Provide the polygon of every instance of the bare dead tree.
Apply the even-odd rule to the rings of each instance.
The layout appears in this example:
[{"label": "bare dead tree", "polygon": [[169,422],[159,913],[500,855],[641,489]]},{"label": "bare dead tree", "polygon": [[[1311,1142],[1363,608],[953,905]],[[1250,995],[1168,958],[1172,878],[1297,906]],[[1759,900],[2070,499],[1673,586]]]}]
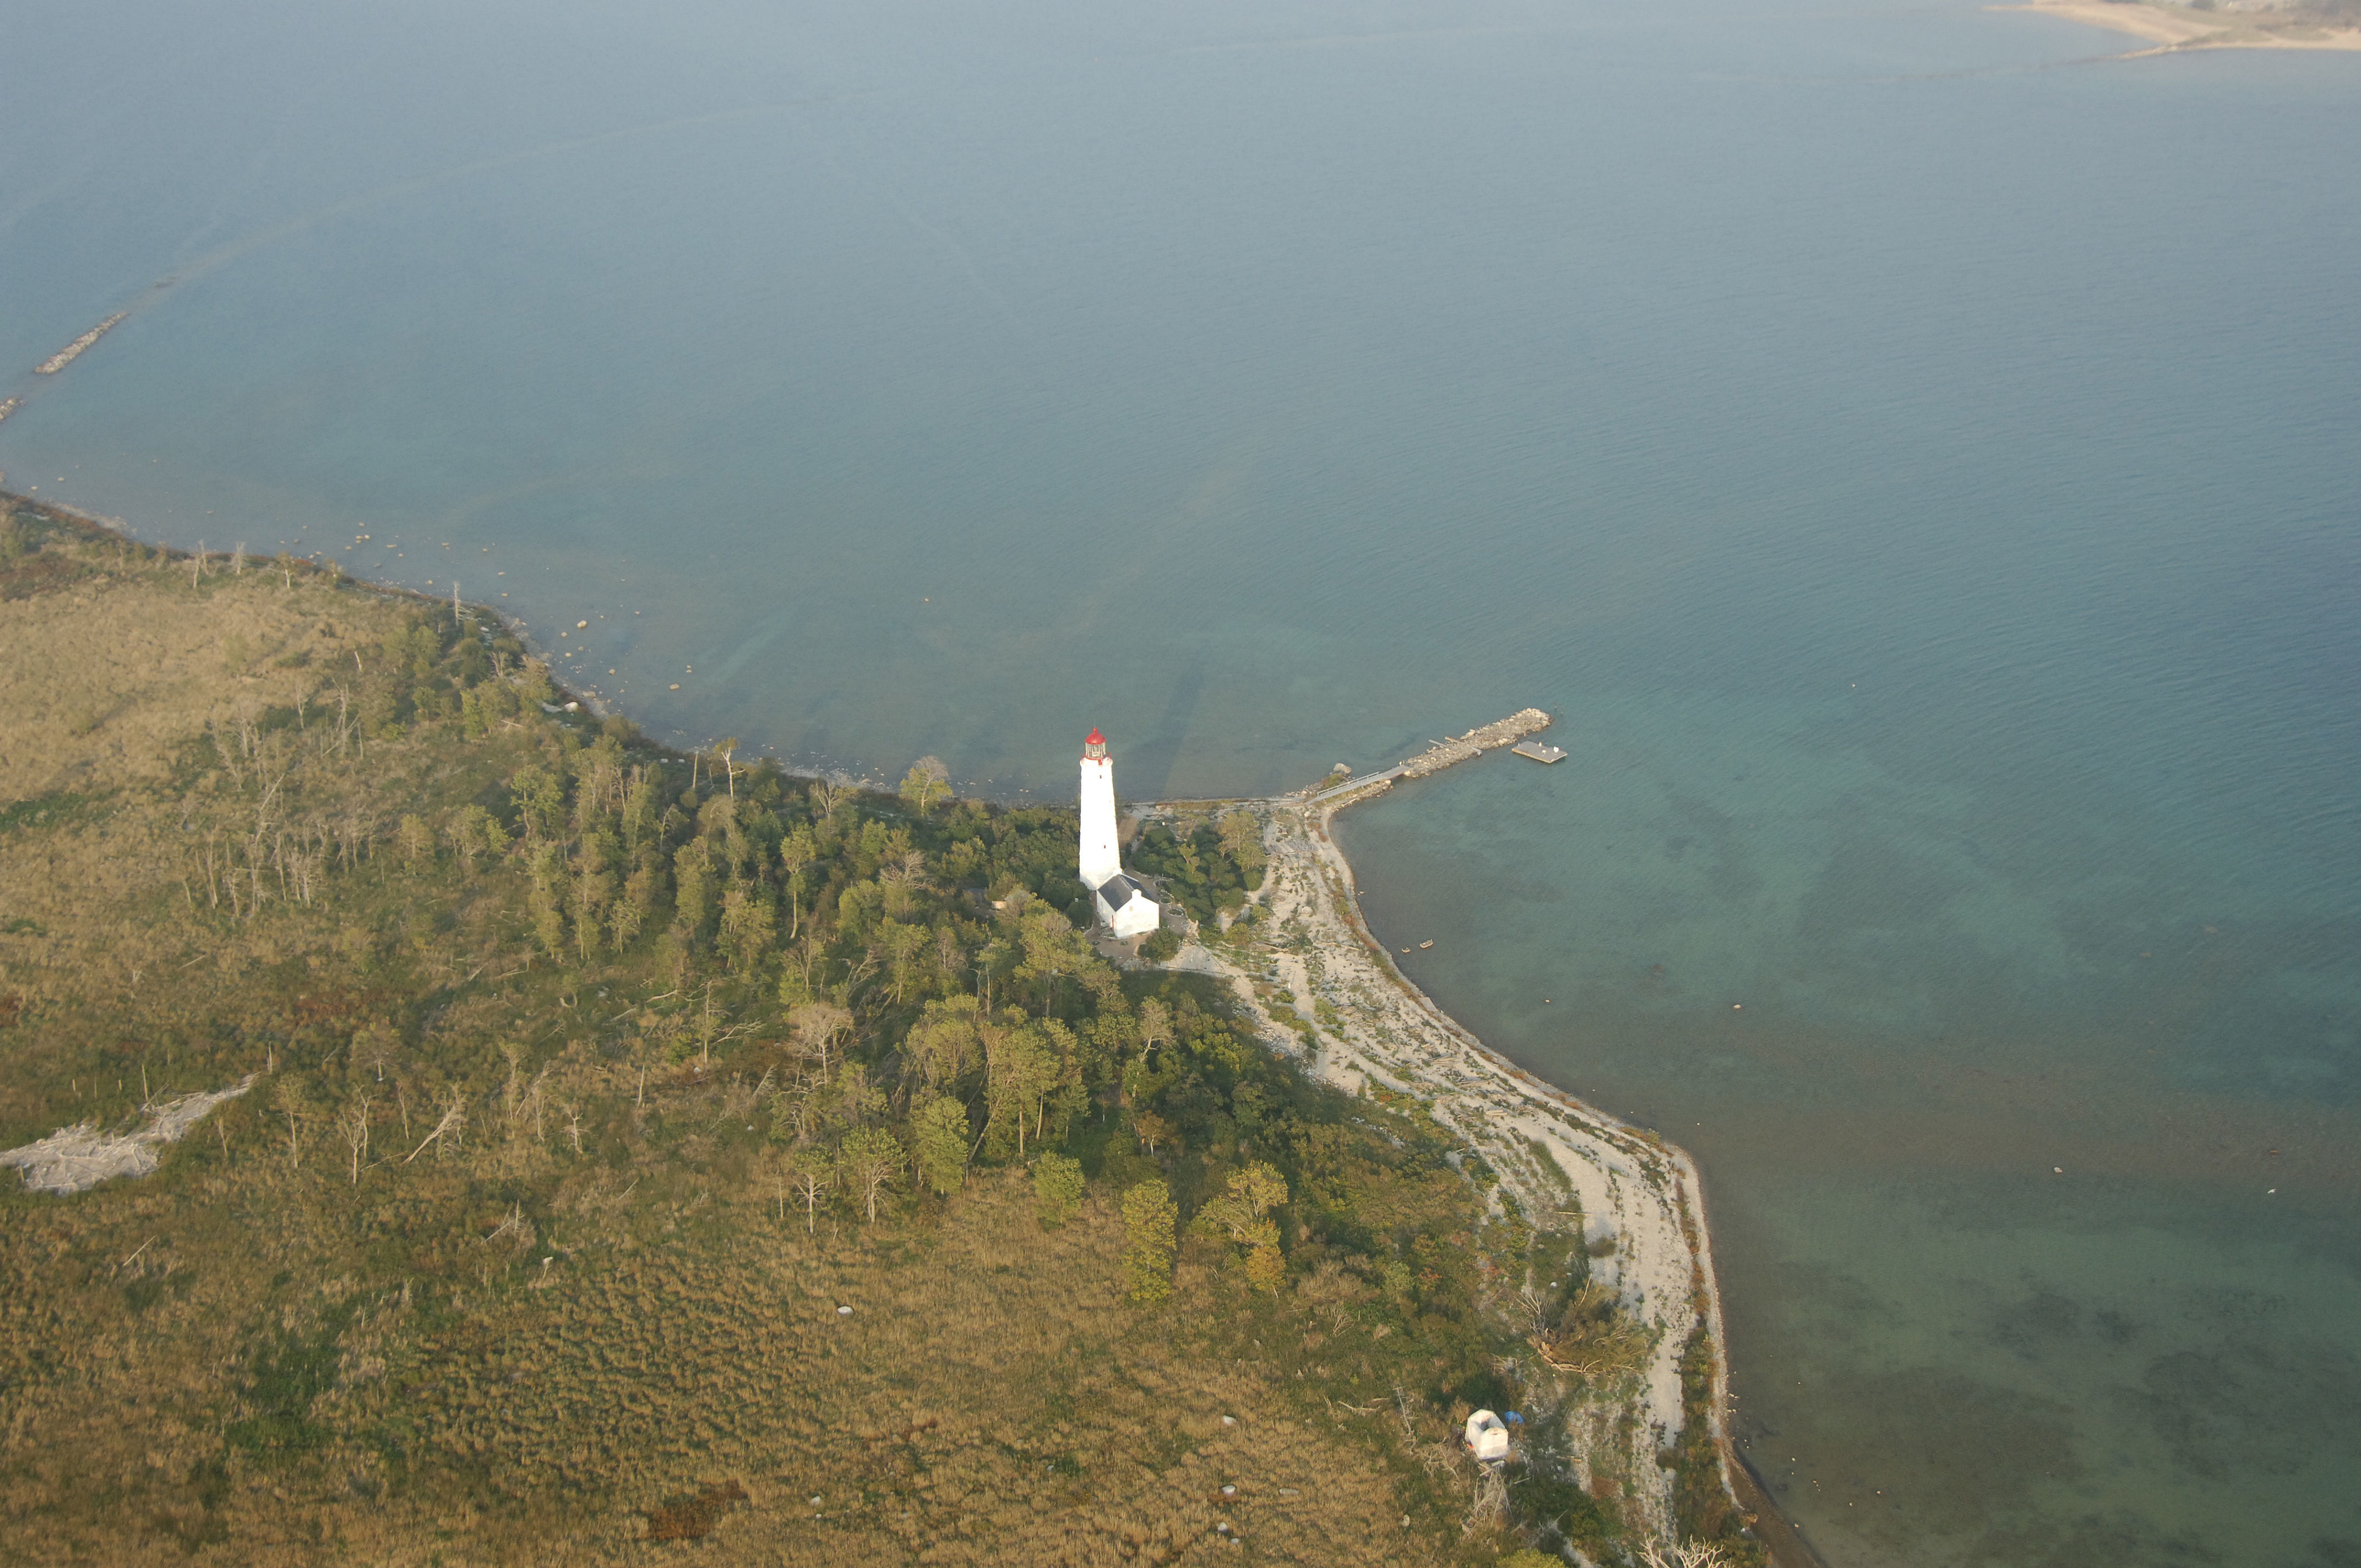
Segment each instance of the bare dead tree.
[{"label": "bare dead tree", "polygon": [[521,1102],[521,1064],[524,1048],[515,1042],[503,1044],[502,1050],[508,1065],[508,1075],[503,1092],[503,1120],[512,1129],[518,1118]]},{"label": "bare dead tree", "polygon": [[1462,1524],[1463,1536],[1495,1531],[1505,1522],[1507,1516],[1506,1481],[1499,1466],[1493,1464],[1478,1464],[1474,1498]]},{"label": "bare dead tree", "polygon": [[839,1039],[851,1033],[854,1020],[849,1010],[830,1003],[812,1002],[796,1005],[790,1013],[790,1021],[796,1038],[799,1054],[818,1061],[819,1075],[823,1083],[828,1077],[829,1053]]},{"label": "bare dead tree", "polygon": [[1726,1568],[1730,1561],[1719,1543],[1703,1542],[1648,1544],[1642,1545],[1641,1560],[1646,1568]]},{"label": "bare dead tree", "polygon": [[439,1157],[442,1138],[464,1125],[465,1100],[457,1089],[454,1088],[443,1114],[434,1129],[402,1162],[406,1165],[412,1162],[430,1145],[437,1146]]},{"label": "bare dead tree", "polygon": [[833,1187],[833,1172],[829,1163],[815,1151],[807,1150],[791,1165],[790,1177],[791,1184],[807,1207],[807,1236],[816,1233],[816,1212],[818,1202]]},{"label": "bare dead tree", "polygon": [[361,1163],[367,1153],[370,1128],[368,1098],[363,1095],[357,1098],[346,1116],[339,1122],[339,1130],[351,1153],[351,1183],[357,1186]]}]

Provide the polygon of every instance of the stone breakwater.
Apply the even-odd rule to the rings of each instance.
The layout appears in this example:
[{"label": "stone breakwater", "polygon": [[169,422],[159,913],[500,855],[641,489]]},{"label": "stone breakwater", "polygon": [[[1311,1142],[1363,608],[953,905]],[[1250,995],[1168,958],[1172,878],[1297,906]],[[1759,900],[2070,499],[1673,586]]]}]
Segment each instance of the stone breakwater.
[{"label": "stone breakwater", "polygon": [[1395,779],[1423,777],[1482,755],[1485,751],[1512,745],[1522,737],[1546,728],[1553,722],[1545,711],[1531,707],[1450,740],[1435,740],[1426,751],[1386,770],[1351,777],[1309,793],[1312,803],[1342,803],[1389,788]]},{"label": "stone breakwater", "polygon": [[36,367],[36,374],[55,375],[93,345],[109,331],[126,318],[128,313],[119,312],[109,316],[60,350]]},{"label": "stone breakwater", "polygon": [[1526,735],[1545,729],[1553,722],[1545,711],[1530,707],[1510,717],[1476,729],[1456,739],[1436,741],[1425,751],[1401,764],[1400,776],[1422,777],[1480,755],[1485,751],[1509,746]]},{"label": "stone breakwater", "polygon": [[[1489,1202],[1504,1212],[1503,1192],[1542,1230],[1574,1228],[1600,1254],[1593,1274],[1653,1336],[1641,1373],[1585,1403],[1574,1416],[1576,1480],[1616,1489],[1642,1539],[1676,1540],[1673,1474],[1655,1462],[1686,1424],[1679,1362],[1701,1330],[1713,1353],[1712,1438],[1730,1486],[1724,1337],[1697,1171],[1684,1151],[1543,1082],[1488,1049],[1405,978],[1360,918],[1352,868],[1327,831],[1335,811],[1406,776],[1423,776],[1546,727],[1548,716],[1531,709],[1436,746],[1411,762],[1311,795],[1233,803],[1261,819],[1268,867],[1251,924],[1188,944],[1171,965],[1226,980],[1262,1034],[1320,1079],[1352,1092],[1378,1089],[1417,1098],[1500,1179]],[[1149,817],[1202,814],[1209,802],[1143,807]],[[1496,1280],[1510,1309],[1523,1281]]]}]

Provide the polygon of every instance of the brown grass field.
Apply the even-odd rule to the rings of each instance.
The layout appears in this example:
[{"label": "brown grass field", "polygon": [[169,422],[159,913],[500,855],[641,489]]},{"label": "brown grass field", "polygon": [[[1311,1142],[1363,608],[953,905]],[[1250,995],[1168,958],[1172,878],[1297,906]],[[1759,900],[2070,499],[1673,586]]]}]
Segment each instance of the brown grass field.
[{"label": "brown grass field", "polygon": [[[1213,993],[1153,972],[1117,973],[1070,931],[1071,814],[855,795],[645,745],[625,723],[545,712],[546,678],[497,624],[296,564],[167,557],[6,497],[0,564],[0,1148],[78,1123],[127,1130],[155,1101],[266,1075],[168,1149],[156,1174],[56,1195],[0,1179],[0,1557],[43,1563],[1494,1563],[1579,1548],[1596,1563],[1636,1561],[1618,1477],[1565,1445],[1620,1373],[1566,1378],[1538,1369],[1521,1327],[1536,1310],[1567,1314],[1553,1333],[1620,1343],[1582,1283],[1579,1217],[1556,1232],[1501,1212],[1418,1108],[1341,1100],[1241,1039]],[[1471,1405],[1532,1411],[1525,1451],[1493,1488],[1450,1439]],[[1160,1181],[1190,1223],[1159,1252],[1126,1230],[1124,1194]],[[1078,1162],[1089,1186],[1062,1225],[1036,1212],[1044,1152]],[[1285,1179],[1268,1221],[1222,1205],[1250,1166]],[[893,1154],[873,1221],[847,1173],[864,1146]],[[954,1130],[950,1174],[923,1181],[926,1117]],[[1753,1550],[1719,1517],[1692,1526],[1740,1562]],[[789,1182],[805,1167],[839,1179],[807,1208]]]}]

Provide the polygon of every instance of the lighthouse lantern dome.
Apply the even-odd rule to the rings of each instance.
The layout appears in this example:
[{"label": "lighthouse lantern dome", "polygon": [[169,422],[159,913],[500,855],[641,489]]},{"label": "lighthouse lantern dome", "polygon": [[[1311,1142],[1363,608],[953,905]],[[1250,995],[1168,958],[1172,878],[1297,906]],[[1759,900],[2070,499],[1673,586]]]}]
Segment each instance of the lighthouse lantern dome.
[{"label": "lighthouse lantern dome", "polygon": [[1104,759],[1107,755],[1107,744],[1104,737],[1094,726],[1085,739],[1082,754],[1087,759]]}]

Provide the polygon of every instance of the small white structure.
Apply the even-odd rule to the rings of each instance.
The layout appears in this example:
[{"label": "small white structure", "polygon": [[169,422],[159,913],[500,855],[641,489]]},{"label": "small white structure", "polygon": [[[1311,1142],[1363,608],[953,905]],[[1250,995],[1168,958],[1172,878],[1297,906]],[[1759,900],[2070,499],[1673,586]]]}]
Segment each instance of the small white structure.
[{"label": "small white structure", "polygon": [[1506,1460],[1510,1450],[1510,1433],[1507,1426],[1497,1413],[1488,1409],[1477,1409],[1468,1417],[1465,1429],[1465,1440],[1472,1454],[1478,1462],[1490,1463]]},{"label": "small white structure", "polygon": [[1093,892],[1096,916],[1116,938],[1130,938],[1157,930],[1162,923],[1162,910],[1139,884],[1122,872],[1117,843],[1117,824],[1111,763],[1104,738],[1094,727],[1086,738],[1080,764],[1080,815],[1079,878]]}]

